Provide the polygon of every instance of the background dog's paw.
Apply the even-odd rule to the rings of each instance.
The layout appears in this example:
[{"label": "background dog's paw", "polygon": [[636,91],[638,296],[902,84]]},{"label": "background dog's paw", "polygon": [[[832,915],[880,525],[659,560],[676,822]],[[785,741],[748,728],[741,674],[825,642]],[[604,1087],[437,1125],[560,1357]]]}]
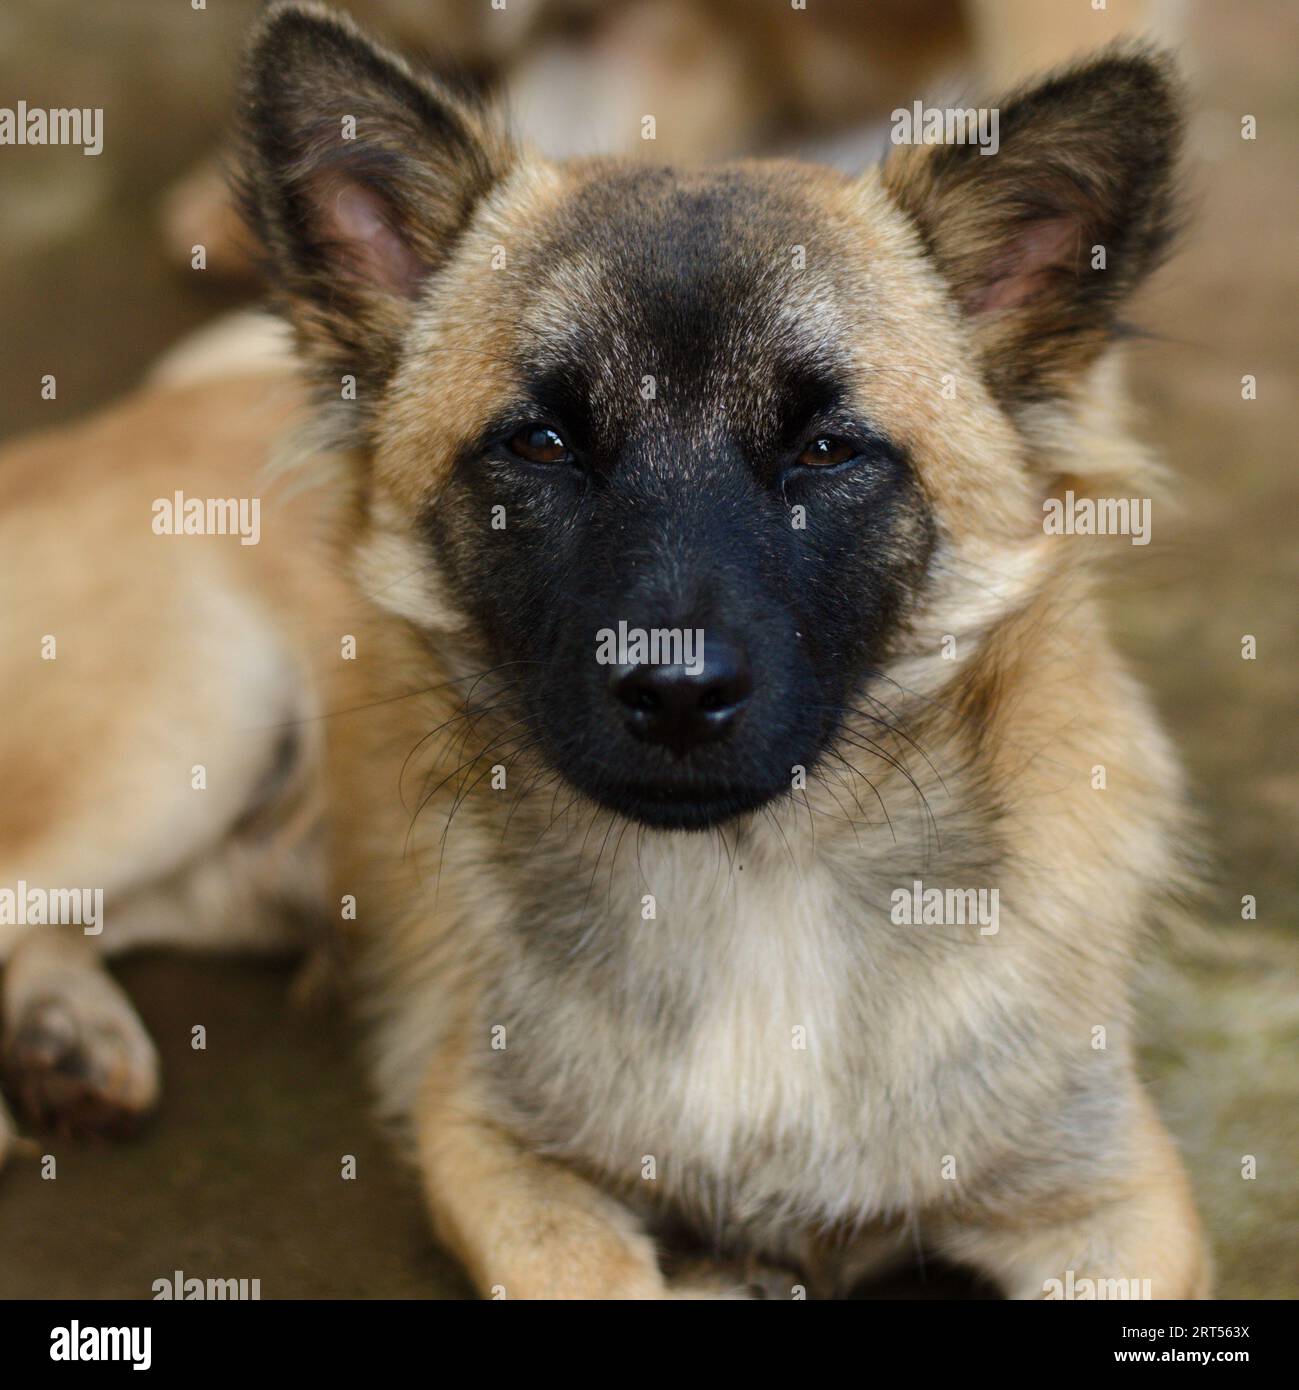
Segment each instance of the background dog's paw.
[{"label": "background dog's paw", "polygon": [[10,1023],[5,1040],[4,1069],[13,1096],[34,1121],[67,1133],[107,1134],[129,1131],[155,1106],[159,1091],[159,1063],[155,1047],[129,1004],[109,996],[83,1001],[48,996],[31,1000]]}]

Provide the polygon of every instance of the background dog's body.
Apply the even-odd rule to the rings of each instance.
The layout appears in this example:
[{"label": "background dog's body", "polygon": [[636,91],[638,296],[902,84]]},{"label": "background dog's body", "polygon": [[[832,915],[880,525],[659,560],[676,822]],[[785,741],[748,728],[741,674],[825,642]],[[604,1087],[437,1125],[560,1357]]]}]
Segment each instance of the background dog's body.
[{"label": "background dog's body", "polygon": [[[290,374],[275,372],[149,389],[84,426],[41,436],[7,452],[0,489],[0,540],[5,554],[6,594],[0,625],[9,716],[0,731],[7,792],[0,810],[0,884],[102,890],[106,920],[92,937],[76,926],[0,926],[0,959],[11,957],[4,979],[7,1062],[31,1108],[74,1125],[130,1119],[157,1100],[154,1052],[124,997],[101,970],[100,956],[160,943],[215,949],[300,950],[302,919],[319,918],[324,902],[320,772],[324,681],[352,600],[331,566],[329,495],[295,477],[270,478],[270,447],[302,406],[303,390]],[[160,535],[153,532],[154,503],[180,491],[194,498],[260,498],[264,531],[257,545],[242,546],[237,535]]]},{"label": "background dog's body", "polygon": [[[830,1291],[848,1282],[866,1229],[900,1225],[1033,1297],[1058,1277],[1150,1279],[1159,1295],[1203,1293],[1207,1276],[1177,1159],[1135,1085],[1126,1006],[1132,953],[1181,871],[1178,775],[1147,712],[1101,634],[1083,576],[1033,528],[1034,487],[1139,463],[1120,435],[1103,351],[1108,300],[1157,255],[1162,212],[1124,201],[1107,231],[1131,256],[1096,299],[1018,339],[1013,310],[1052,297],[1075,243],[1050,222],[984,282],[933,165],[906,160],[887,186],[782,168],[746,168],[680,185],[655,175],[648,194],[597,163],[560,172],[515,165],[465,110],[451,106],[325,19],[289,15],[265,40],[264,64],[319,62],[366,85],[386,153],[408,174],[427,146],[399,138],[432,107],[466,158],[415,170],[420,211],[344,207],[344,189],[312,184],[319,130],[282,107],[319,86],[257,87],[255,198],[307,351],[322,379],[364,354],[366,395],[348,423],[359,495],[338,503],[361,590],[353,605],[335,591],[361,659],[338,667],[310,551],[256,578],[209,573],[203,592],[240,595],[227,636],[268,656],[241,707],[254,722],[298,728],[328,710],[338,893],[353,902],[381,1022],[379,1075],[395,1109],[411,1118],[436,1222],[482,1286],[529,1294],[655,1295],[668,1291],[636,1210],[654,1232],[681,1226],[715,1250],[790,1264]],[[920,473],[880,547],[901,570],[873,711],[839,710],[833,747],[849,769],[841,800],[829,775],[712,839],[644,829],[580,796],[536,794],[551,770],[512,729],[511,689],[473,612],[424,549],[431,490],[444,528],[469,515],[453,461],[509,395],[521,278],[485,278],[495,244],[545,248],[565,210],[615,190],[652,220],[680,203],[702,209],[701,255],[785,254],[787,209],[801,202],[818,210],[807,241],[822,258],[787,317],[759,301],[758,328],[815,325],[855,347],[849,383]],[[578,242],[582,254],[547,284],[528,263],[525,322],[589,323],[615,294],[626,249]],[[311,746],[279,736],[239,741],[239,764],[192,837],[196,852],[227,844],[282,762],[311,781]],[[1002,893],[1002,929],[885,927],[892,894],[920,879]],[[425,254],[445,266],[454,232],[454,262],[412,336],[402,299]],[[262,449],[280,423],[273,410],[246,439],[211,438],[211,458]],[[925,393],[968,354],[980,363],[950,407]],[[975,342],[941,287],[941,277],[976,321],[988,306],[1005,311]],[[497,762],[524,783],[504,795],[473,795]],[[1066,96],[1104,105],[1082,78],[1037,100],[1046,115]],[[78,844],[56,813],[27,844]],[[1157,203],[1168,173],[1156,157],[1137,190]],[[250,593],[266,584],[282,617],[266,626]],[[1136,88],[1158,73],[1120,63],[1107,76]],[[139,885],[181,866],[134,858]],[[145,466],[135,503],[171,490]],[[853,746],[881,756],[868,778],[845,757]],[[324,278],[321,247],[342,246],[344,270]],[[128,429],[157,430],[149,405]],[[699,381],[725,367],[700,354]],[[1095,768],[1123,770],[1102,793]]]}]

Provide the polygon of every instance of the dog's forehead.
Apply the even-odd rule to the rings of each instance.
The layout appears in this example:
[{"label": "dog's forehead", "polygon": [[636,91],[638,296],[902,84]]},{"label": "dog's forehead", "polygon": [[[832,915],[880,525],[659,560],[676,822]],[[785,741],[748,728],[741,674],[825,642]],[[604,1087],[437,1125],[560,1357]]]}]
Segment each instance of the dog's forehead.
[{"label": "dog's forehead", "polygon": [[762,408],[777,380],[802,376],[831,378],[842,365],[848,342],[843,279],[832,236],[821,225],[815,187],[790,172],[780,176],[739,168],[705,173],[638,169],[596,174],[576,184],[528,255],[528,292],[520,319],[522,348],[534,373],[559,372],[582,383],[595,410],[609,413],[658,401],[664,410]]}]

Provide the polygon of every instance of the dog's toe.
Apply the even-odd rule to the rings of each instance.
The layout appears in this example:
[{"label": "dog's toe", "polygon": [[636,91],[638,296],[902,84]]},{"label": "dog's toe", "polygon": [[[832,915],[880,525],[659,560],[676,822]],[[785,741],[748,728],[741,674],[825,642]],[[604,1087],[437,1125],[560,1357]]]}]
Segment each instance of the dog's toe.
[{"label": "dog's toe", "polygon": [[14,1022],[5,1048],[5,1069],[16,1098],[34,1121],[69,1134],[116,1134],[131,1130],[156,1102],[158,1093],[158,1061],[153,1045],[133,1012],[91,1012],[80,1016],[67,1001],[49,997],[31,1001]]}]

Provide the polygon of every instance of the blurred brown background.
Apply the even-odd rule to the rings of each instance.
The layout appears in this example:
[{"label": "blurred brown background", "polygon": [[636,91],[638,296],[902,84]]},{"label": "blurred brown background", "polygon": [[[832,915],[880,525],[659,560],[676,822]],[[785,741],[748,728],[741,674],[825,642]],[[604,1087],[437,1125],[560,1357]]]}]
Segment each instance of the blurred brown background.
[{"label": "blurred brown background", "polygon": [[[1146,296],[1137,318],[1154,335],[1133,353],[1141,432],[1167,455],[1176,509],[1156,501],[1153,546],[1129,551],[1115,585],[1114,613],[1126,649],[1159,703],[1192,772],[1213,852],[1204,916],[1218,943],[1160,982],[1151,1007],[1179,1041],[1151,1048],[1148,1068],[1188,1157],[1216,1244],[1222,1295],[1293,1296],[1299,1288],[1299,740],[1296,726],[1299,469],[1295,469],[1299,188],[1299,5],[1273,0],[1152,5],[1174,24],[1195,96],[1189,167],[1195,214],[1183,251]],[[264,1296],[425,1296],[466,1292],[453,1268],[432,1249],[413,1188],[370,1125],[352,1045],[340,1020],[283,1010],[285,971],[264,966],[143,960],[121,972],[164,1054],[163,1110],[143,1136],[118,1148],[58,1143],[59,1179],[42,1183],[32,1161],[16,1160],[0,1178],[0,1296],[148,1296],[151,1281],[178,1269],[204,1276],[261,1277]],[[0,148],[0,439],[83,415],[133,387],[160,350],[253,291],[177,266],[165,250],[158,212],[164,192],[220,143],[238,57],[257,0],[128,0],[8,0],[0,15],[0,105],[104,107],[105,147],[97,159],[70,148]],[[782,148],[834,143],[826,112],[844,104],[859,117],[901,99],[889,84],[949,80],[968,35],[956,0],[881,6],[879,26],[858,43],[872,65],[859,91],[828,56],[801,55],[810,76],[777,109],[763,104],[763,71],[740,40],[743,8],[661,0],[680,25],[659,63],[664,83],[688,74],[679,98],[714,141]],[[481,67],[502,60],[474,29],[488,0],[465,0],[456,42]],[[429,10],[415,0],[366,0],[394,29],[425,33]],[[193,1054],[185,1044],[194,1000],[209,1021],[209,1052]],[[995,42],[1014,44],[1016,2],[1006,0]],[[1040,0],[1061,7],[1076,28],[1091,0]],[[545,103],[547,72],[538,64],[525,101]],[[622,45],[658,42],[653,14]],[[338,1180],[341,1154],[359,1156],[358,1181]],[[1259,1179],[1240,1181],[1242,1154],[1260,1154]],[[1257,896],[1258,924],[1240,923],[1241,895]],[[588,42],[590,15],[567,21],[574,43]],[[943,1292],[944,1284],[908,1281],[894,1293]],[[43,374],[57,376],[57,400],[40,400]],[[1257,637],[1258,660],[1241,660],[1242,635]],[[1257,400],[1241,400],[1243,375],[1257,377]],[[1241,140],[1242,116],[1257,118],[1257,140]]]}]

